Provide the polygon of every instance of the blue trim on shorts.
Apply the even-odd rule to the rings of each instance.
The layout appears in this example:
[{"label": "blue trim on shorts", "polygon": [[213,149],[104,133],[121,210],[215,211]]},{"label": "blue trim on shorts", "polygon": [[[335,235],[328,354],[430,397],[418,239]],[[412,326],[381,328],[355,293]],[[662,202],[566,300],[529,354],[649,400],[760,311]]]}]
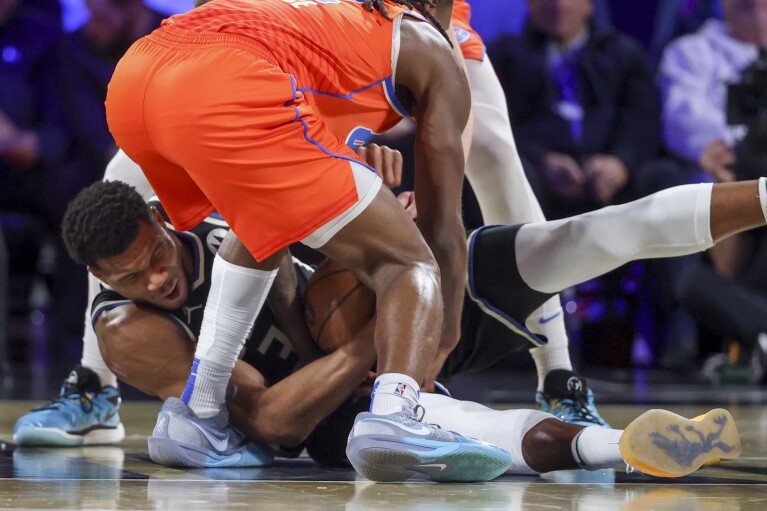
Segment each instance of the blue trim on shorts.
[{"label": "blue trim on shorts", "polygon": [[315,90],[309,87],[305,88],[295,88],[295,79],[293,78],[294,95],[295,95],[295,91],[308,92],[319,95],[331,96],[340,99],[347,100],[351,100],[353,96],[360,92],[364,91],[373,87],[385,81],[385,79],[378,80],[357,90],[353,91],[347,95],[341,95],[328,92],[321,91]]},{"label": "blue trim on shorts", "polygon": [[112,310],[120,306],[127,305],[135,304],[135,302],[131,300],[124,300],[100,307],[98,309],[91,317],[91,323],[94,328],[100,315],[104,312]]},{"label": "blue trim on shorts", "polygon": [[471,294],[475,300],[481,302],[484,306],[503,318],[539,342],[541,346],[547,344],[534,333],[525,326],[520,324],[513,318],[491,304],[486,299],[482,298],[477,294],[474,281],[474,247],[479,234],[483,230],[493,227],[498,227],[501,225],[488,225],[480,227],[473,232],[468,252],[468,263],[469,273],[468,278]]},{"label": "blue trim on shorts", "polygon": [[[329,156],[346,160],[360,165],[377,174],[376,169],[361,161],[355,158],[332,152],[316,141],[311,138],[308,133],[309,130],[308,125],[305,121],[300,118],[300,113],[298,107],[293,107],[296,112],[296,121],[300,122],[303,126],[304,130],[304,139],[317,147],[322,151]],[[295,80],[293,77],[292,81],[294,96],[295,96],[297,90],[302,92],[302,89],[295,89]]]}]

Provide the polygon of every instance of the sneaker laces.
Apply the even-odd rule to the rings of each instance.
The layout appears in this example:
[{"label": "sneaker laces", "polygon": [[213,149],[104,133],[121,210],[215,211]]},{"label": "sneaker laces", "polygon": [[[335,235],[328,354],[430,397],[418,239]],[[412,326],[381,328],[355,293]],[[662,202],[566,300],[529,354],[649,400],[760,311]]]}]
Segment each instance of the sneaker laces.
[{"label": "sneaker laces", "polygon": [[39,406],[33,409],[33,411],[56,410],[70,402],[78,398],[81,409],[84,413],[88,413],[92,412],[94,407],[93,398],[81,390],[77,385],[65,380],[62,387],[60,395],[54,398],[51,398],[50,402]]},{"label": "sneaker laces", "polygon": [[588,402],[587,392],[574,392],[571,397],[567,397],[558,401],[563,404],[570,405],[570,411],[576,415],[578,419],[598,424],[603,422],[591,409]]}]

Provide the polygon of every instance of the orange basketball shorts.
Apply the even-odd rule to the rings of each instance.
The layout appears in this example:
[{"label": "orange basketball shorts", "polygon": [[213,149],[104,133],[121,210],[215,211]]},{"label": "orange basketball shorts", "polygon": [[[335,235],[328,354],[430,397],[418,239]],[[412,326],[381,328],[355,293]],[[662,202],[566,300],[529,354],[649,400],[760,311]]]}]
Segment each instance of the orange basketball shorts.
[{"label": "orange basketball shorts", "polygon": [[294,77],[282,70],[269,50],[252,39],[238,35],[188,32],[167,25],[135,43],[118,64],[108,88],[106,103],[108,126],[118,145],[141,167],[167,211],[175,229],[188,230],[216,209],[258,261],[262,260],[285,246],[308,237],[356,205],[359,197],[352,167],[374,170],[360,165],[354,153],[326,126],[296,88]]}]

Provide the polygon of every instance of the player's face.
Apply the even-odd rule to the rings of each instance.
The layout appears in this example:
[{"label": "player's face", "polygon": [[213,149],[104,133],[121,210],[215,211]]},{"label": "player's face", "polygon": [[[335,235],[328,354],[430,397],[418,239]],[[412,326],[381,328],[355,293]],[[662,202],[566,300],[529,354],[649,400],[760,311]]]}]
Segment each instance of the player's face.
[{"label": "player's face", "polygon": [[89,268],[93,274],[120,294],[131,300],[146,303],[166,309],[177,309],[185,303],[189,292],[188,278],[183,266],[180,242],[165,228],[157,222],[141,222],[138,236],[122,254],[99,260],[97,268]]}]

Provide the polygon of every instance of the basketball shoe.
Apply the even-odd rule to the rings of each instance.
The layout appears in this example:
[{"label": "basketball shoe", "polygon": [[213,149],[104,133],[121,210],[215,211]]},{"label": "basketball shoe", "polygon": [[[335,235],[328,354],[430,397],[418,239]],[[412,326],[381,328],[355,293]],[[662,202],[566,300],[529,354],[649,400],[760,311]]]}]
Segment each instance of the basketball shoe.
[{"label": "basketball shoe", "polygon": [[511,465],[511,456],[509,452],[492,444],[465,437],[454,432],[443,430],[437,425],[423,423],[416,419],[415,411],[404,410],[390,415],[377,415],[367,412],[358,413],[348,439],[346,453],[349,460],[357,472],[366,478],[375,481],[404,481],[418,474],[424,475],[430,480],[438,482],[478,482],[491,480],[505,472]]},{"label": "basketball shoe", "polygon": [[13,434],[14,441],[21,446],[74,446],[118,443],[124,438],[125,432],[119,416],[120,398],[119,391],[113,386],[102,387],[96,373],[89,369],[78,365],[72,371],[61,387],[59,397],[51,402],[34,409],[16,421]]},{"label": "basketball shoe", "polygon": [[172,397],[165,401],[160,411],[154,431],[148,439],[149,458],[160,465],[199,468],[249,467],[265,466],[272,463],[274,455],[271,449],[266,445],[248,440],[243,434],[229,424],[229,418],[225,406],[216,416],[208,418],[200,418],[180,399]]},{"label": "basketball shoe", "polygon": [[568,423],[585,426],[599,426],[610,427],[607,423],[599,414],[594,403],[594,397],[592,391],[587,387],[586,380],[573,371],[558,369],[549,372],[544,379],[544,392],[536,392],[536,400],[541,411],[547,412]]},{"label": "basketball shoe", "polygon": [[724,460],[737,458],[741,452],[741,444],[739,434],[733,418],[729,412],[723,409],[714,409],[703,415],[692,419],[687,419],[669,411],[656,409],[645,412],[628,425],[621,436],[619,446],[624,461],[630,466],[643,473],[658,477],[679,477],[687,475],[702,467]]}]

